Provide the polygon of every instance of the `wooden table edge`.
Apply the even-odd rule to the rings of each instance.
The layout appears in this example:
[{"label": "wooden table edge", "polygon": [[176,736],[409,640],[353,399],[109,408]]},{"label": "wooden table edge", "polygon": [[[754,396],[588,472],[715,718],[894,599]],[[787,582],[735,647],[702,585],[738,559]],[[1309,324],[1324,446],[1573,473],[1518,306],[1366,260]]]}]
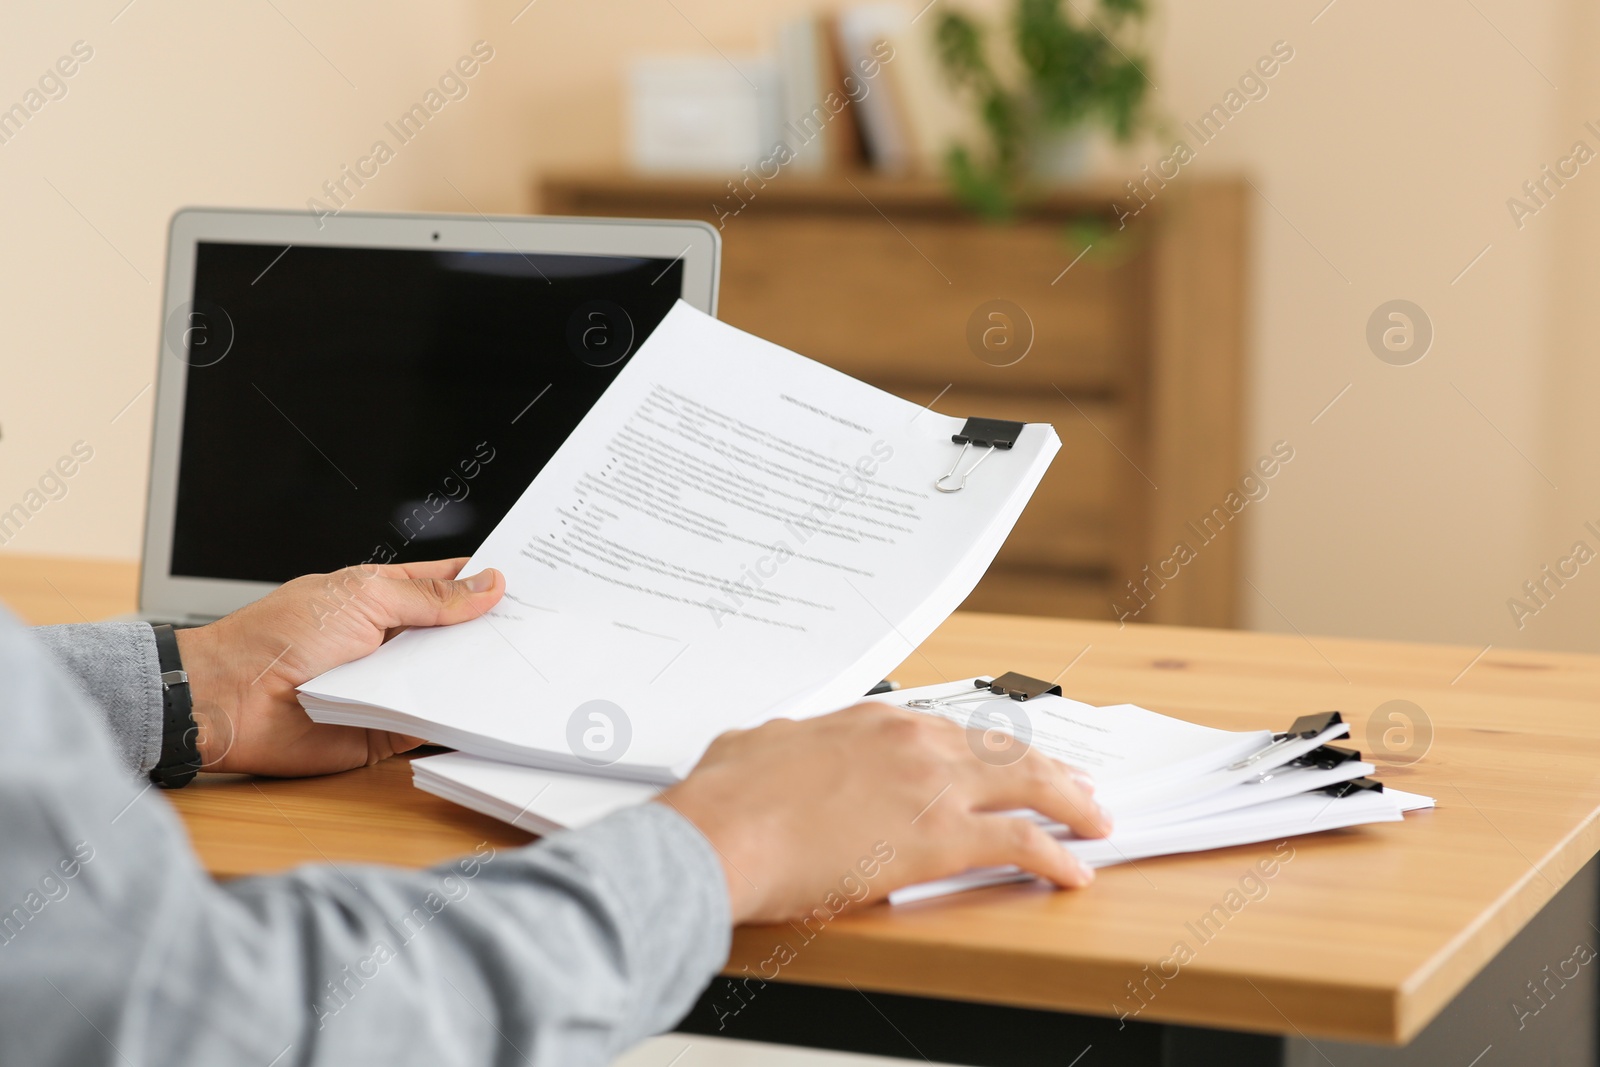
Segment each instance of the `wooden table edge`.
[{"label": "wooden table edge", "polygon": [[1493,916],[1460,933],[1414,975],[1414,984],[1406,984],[1398,991],[1396,1043],[1406,1043],[1417,1035],[1509,944],[1600,851],[1600,819],[1593,815],[1570,833],[1549,854],[1533,864],[1525,876],[1497,902]]}]

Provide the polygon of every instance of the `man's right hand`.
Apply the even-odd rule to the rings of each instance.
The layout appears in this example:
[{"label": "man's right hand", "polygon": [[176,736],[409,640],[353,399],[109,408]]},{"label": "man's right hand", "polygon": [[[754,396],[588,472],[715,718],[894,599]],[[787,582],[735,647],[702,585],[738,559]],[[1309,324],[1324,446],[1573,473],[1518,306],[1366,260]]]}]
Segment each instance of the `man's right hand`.
[{"label": "man's right hand", "polygon": [[1091,838],[1110,833],[1110,820],[1092,799],[1092,786],[1081,772],[1030,749],[1008,766],[979,758],[965,729],[948,721],[876,703],[868,703],[806,721],[777,720],[751,730],[730,732],[714,742],[689,778],[658,797],[694,823],[721,855],[735,922],[777,922],[809,914],[831,892],[862,900],[879,899],[895,888],[948,876],[974,867],[1014,865],[1064,887],[1083,886],[1094,874],[1033,821],[1000,813],[1031,808]]}]

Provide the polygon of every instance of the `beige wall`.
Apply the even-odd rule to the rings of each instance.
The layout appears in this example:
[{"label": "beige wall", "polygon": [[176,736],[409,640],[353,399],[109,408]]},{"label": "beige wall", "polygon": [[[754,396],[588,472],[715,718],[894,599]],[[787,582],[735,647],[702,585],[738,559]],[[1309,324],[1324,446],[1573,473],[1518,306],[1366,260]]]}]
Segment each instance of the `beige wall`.
[{"label": "beige wall", "polygon": [[[1600,517],[1599,439],[1588,410],[1600,379],[1589,353],[1600,219],[1600,163],[1588,169],[1519,232],[1504,201],[1580,136],[1583,119],[1600,116],[1600,80],[1588,58],[1600,27],[1579,0],[1378,6],[1339,0],[1313,22],[1322,1],[1199,0],[1163,4],[1152,73],[1167,111],[1181,120],[1211,105],[1277,40],[1290,42],[1296,57],[1199,157],[1193,171],[1246,171],[1264,194],[1256,213],[1250,455],[1286,438],[1297,453],[1252,520],[1245,595],[1250,624],[1265,628],[1600,650],[1600,562],[1584,571],[1518,632],[1504,602]],[[497,56],[471,89],[362,192],[356,208],[524,211],[538,170],[619,161],[623,146],[621,76],[629,57],[644,52],[764,48],[778,19],[809,4],[771,0],[561,0],[322,5],[286,0],[242,7],[141,0],[110,24],[121,0],[97,12],[6,13],[0,39],[0,100],[9,101],[76,39],[90,41],[96,56],[0,155],[7,238],[0,270],[0,509],[79,438],[92,443],[96,456],[6,550],[133,557],[138,551],[150,416],[148,393],[110,422],[152,377],[165,220],[180,203],[302,206],[325,178],[366,149],[381,123],[422,92],[476,38],[492,42]],[[1397,296],[1420,303],[1436,325],[1432,352],[1411,368],[1380,364],[1363,341],[1368,313]],[[1460,281],[1452,281],[1487,244],[1494,246]],[[1311,419],[1348,384],[1352,388],[1313,425]]]},{"label": "beige wall", "polygon": [[[1600,174],[1592,163],[1580,178],[1561,191],[1551,205],[1527,225],[1549,221],[1556,240],[1544,303],[1550,319],[1546,367],[1548,396],[1546,445],[1550,473],[1562,491],[1548,494],[1538,550],[1544,558],[1529,561],[1541,565],[1570,548],[1574,539],[1596,540],[1582,528],[1589,521],[1600,529],[1600,421],[1596,417],[1596,399],[1600,397],[1600,360],[1595,359],[1600,326]],[[1575,131],[1591,120],[1600,128],[1600,69],[1594,62],[1592,43],[1600,38],[1600,8],[1577,4],[1559,47],[1551,51],[1561,65],[1561,96],[1554,147],[1579,135],[1599,149],[1600,137]],[[1600,648],[1600,569],[1590,565],[1534,618],[1527,621],[1525,633],[1537,644],[1584,650]]]},{"label": "beige wall", "polygon": [[[45,469],[81,439],[95,455],[70,481],[67,496],[46,506],[4,550],[133,558],[139,553],[152,409],[149,386],[156,364],[166,224],[174,210],[186,204],[301,206],[338,167],[366,150],[386,117],[423,91],[477,35],[473,14],[448,4],[280,5],[293,26],[268,6],[138,1],[112,22],[123,1],[90,5],[15,6],[0,17],[0,100],[9,105],[79,39],[94,55],[69,81],[67,96],[46,105],[0,152],[0,200],[6,207],[0,267],[0,511],[19,500]],[[441,121],[362,192],[361,207],[400,208],[429,198],[449,142],[450,125]]]},{"label": "beige wall", "polygon": [[[1167,27],[1163,87],[1172,101],[1209,102],[1275,37],[1297,49],[1266,100],[1248,106],[1202,163],[1249,171],[1269,203],[1257,200],[1253,427],[1255,450],[1280,437],[1295,443],[1298,457],[1256,517],[1244,600],[1257,627],[1507,644],[1554,635],[1514,629],[1505,605],[1548,542],[1542,525],[1553,490],[1533,464],[1553,478],[1544,415],[1552,245],[1559,224],[1511,229],[1503,201],[1561,144],[1555,114],[1561,98],[1515,50],[1520,48],[1554,76],[1567,9],[1562,4],[1478,5],[1517,38],[1513,48],[1468,5],[1393,5],[1380,9],[1343,0],[1310,23],[1322,5],[1207,3],[1175,9]],[[1413,300],[1428,312],[1436,328],[1432,351],[1414,367],[1393,367],[1376,360],[1363,339],[1366,320],[1376,306],[1395,297]],[[1351,389],[1312,426],[1311,420],[1348,384]],[[1457,282],[1458,274],[1491,242],[1494,248]]]}]

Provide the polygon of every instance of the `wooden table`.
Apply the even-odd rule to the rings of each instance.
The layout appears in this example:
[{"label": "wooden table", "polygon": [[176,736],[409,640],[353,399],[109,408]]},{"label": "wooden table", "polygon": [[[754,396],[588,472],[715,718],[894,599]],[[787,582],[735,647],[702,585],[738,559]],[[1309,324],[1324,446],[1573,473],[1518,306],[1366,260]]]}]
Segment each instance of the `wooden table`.
[{"label": "wooden table", "polygon": [[[1275,1036],[1262,1040],[1179,1030],[1183,1041],[1233,1040],[1230,1063],[1289,1062],[1305,1047],[1333,1063],[1458,1062],[1452,1059],[1361,1059],[1378,1052],[1329,1042],[1493,1042],[1523,1050],[1594,1017],[1594,965],[1554,988],[1543,965],[1566,974],[1575,942],[1598,946],[1591,861],[1600,845],[1600,657],[1266,634],[957,614],[894,674],[907,685],[1013,669],[1062,681],[1069,695],[1093,703],[1131,702],[1227,729],[1280,728],[1302,712],[1338,707],[1352,724],[1353,744],[1369,753],[1368,720],[1387,701],[1410,701],[1433,737],[1422,759],[1420,735],[1392,734],[1375,755],[1383,781],[1438,798],[1439,808],[1387,824],[1292,839],[1293,857],[1205,944],[1190,927],[1275,850],[1271,844],[1150,860],[1103,870],[1094,888],[1076,893],[1012,885],[910,907],[848,910],[808,943],[791,926],[737,931],[727,974],[758,969],[782,942],[796,950],[777,980],[751,1001],[728,1033],[779,1038],[793,1020],[774,1014],[785,999],[831,996],[818,1010],[864,1002],[895,1030],[882,1045],[827,1033],[825,1021],[808,1019],[797,1041],[976,1063],[1069,1062],[1079,1049],[1060,1044],[1038,1059],[942,1046],[913,1051],[916,1004],[935,1006],[916,1025],[937,1028],[971,1007],[969,1026],[1044,1027],[1059,1040],[1149,1031],[1148,1024],[1177,1024]],[[311,781],[270,781],[211,775],[171,796],[208,868],[220,876],[276,871],[303,862],[427,864],[490,841],[498,847],[527,840],[524,834],[411,789],[405,760]],[[37,584],[22,609],[39,622],[76,618],[63,585],[54,605]],[[1195,951],[1176,977],[1132,995],[1182,940]],[[1467,989],[1493,979],[1483,1006],[1456,1004],[1436,1026],[1428,1025]],[[0,599],[10,600],[22,563],[0,555]],[[1529,923],[1553,902],[1566,918],[1542,934]],[[1165,1060],[1124,1056],[1099,1062],[1175,1062],[1167,1036]],[[1514,1052],[1482,1063],[1546,1062]],[[730,993],[720,982],[701,1001],[704,1008]],[[1550,1001],[1533,999],[1531,981],[1544,981]],[[1521,1015],[1512,1005],[1519,995],[1538,1015]],[[688,1028],[717,1031],[692,1015]],[[1503,977],[1490,964],[1513,960]]]}]

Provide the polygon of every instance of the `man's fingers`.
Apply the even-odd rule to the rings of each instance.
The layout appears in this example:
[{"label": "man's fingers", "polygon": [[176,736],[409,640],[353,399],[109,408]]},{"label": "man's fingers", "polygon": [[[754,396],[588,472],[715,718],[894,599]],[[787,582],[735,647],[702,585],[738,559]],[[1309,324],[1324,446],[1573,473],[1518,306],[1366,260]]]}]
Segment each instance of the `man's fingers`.
[{"label": "man's fingers", "polygon": [[449,625],[478,617],[495,605],[505,593],[504,576],[498,570],[488,569],[460,580],[425,576],[382,578],[373,579],[363,587],[363,595],[370,607],[373,622],[382,628]]},{"label": "man's fingers", "polygon": [[425,738],[405,734],[391,731],[387,731],[387,742],[391,755],[406,752],[428,743]]},{"label": "man's fingers", "polygon": [[[1104,837],[1112,831],[1111,817],[1093,800],[1094,784],[1083,772],[1051,758],[1013,738],[1011,743],[1021,748],[998,746],[985,734],[936,717],[898,710],[883,717],[886,727],[909,731],[967,773],[963,775],[967,806],[976,811],[999,812],[1030,808],[1086,837]],[[868,703],[849,710],[863,716],[876,706],[882,714],[883,706]]]},{"label": "man's fingers", "polygon": [[397,754],[406,752],[425,744],[425,739],[390,731],[369,730],[367,734],[367,765],[372,765]]},{"label": "man's fingers", "polygon": [[971,820],[974,839],[971,867],[1012,865],[1062,887],[1081,887],[1094,881],[1094,872],[1039,826],[1028,819],[1004,815],[977,815]]},{"label": "man's fingers", "polygon": [[1030,808],[1070,828],[1081,837],[1104,837],[1113,829],[1110,817],[1094,799],[1092,783],[1079,771],[1030,749],[1014,762],[1003,766],[976,760],[972,801],[975,809],[991,811],[1006,811],[1021,808]]}]

